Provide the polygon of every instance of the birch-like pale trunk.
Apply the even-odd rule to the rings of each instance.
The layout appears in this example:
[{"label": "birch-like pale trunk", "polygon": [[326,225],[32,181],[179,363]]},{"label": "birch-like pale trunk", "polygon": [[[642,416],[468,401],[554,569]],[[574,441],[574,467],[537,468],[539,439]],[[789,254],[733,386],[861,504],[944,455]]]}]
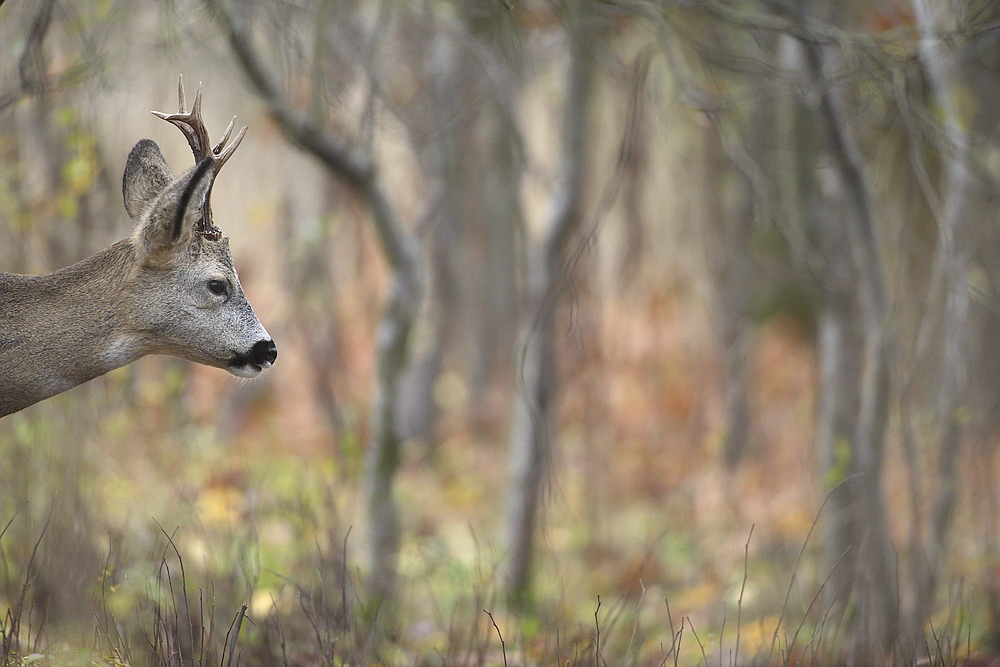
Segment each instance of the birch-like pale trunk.
[{"label": "birch-like pale trunk", "polygon": [[941,352],[942,374],[938,391],[939,409],[937,491],[931,511],[923,561],[918,571],[917,595],[914,611],[914,631],[919,631],[932,611],[937,585],[937,577],[954,513],[958,486],[957,460],[963,434],[960,412],[965,399],[968,379],[969,316],[970,302],[967,289],[969,256],[964,218],[972,174],[969,161],[968,118],[964,118],[958,103],[963,87],[959,54],[944,45],[939,36],[955,25],[946,3],[932,3],[928,0],[913,0],[914,15],[920,34],[919,55],[934,104],[939,111],[943,133],[943,162],[945,166],[940,209],[937,216],[939,261],[941,265],[945,298],[944,327]]},{"label": "birch-like pale trunk", "polygon": [[540,245],[530,250],[528,258],[528,306],[521,336],[521,350],[515,371],[519,390],[513,409],[510,435],[506,527],[508,597],[514,605],[525,605],[529,599],[535,536],[543,482],[547,473],[554,427],[553,404],[556,366],[554,320],[558,303],[559,279],[565,269],[567,248],[580,224],[583,189],[587,170],[588,114],[593,64],[589,41],[589,0],[577,0],[569,4],[568,38],[569,58],[562,141],[561,185],[552,200],[552,213]]}]

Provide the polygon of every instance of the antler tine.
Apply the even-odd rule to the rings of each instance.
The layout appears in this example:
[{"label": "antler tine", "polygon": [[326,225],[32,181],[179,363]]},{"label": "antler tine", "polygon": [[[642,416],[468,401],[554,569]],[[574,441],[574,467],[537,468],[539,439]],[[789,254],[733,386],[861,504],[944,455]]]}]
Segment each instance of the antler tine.
[{"label": "antler tine", "polygon": [[183,76],[181,73],[179,76],[178,88],[179,108],[179,113],[183,114],[186,113],[186,109],[185,92],[183,82]]},{"label": "antler tine", "polygon": [[184,111],[186,105],[183,82],[180,78],[178,89],[180,112],[173,114],[168,114],[161,112],[153,111],[154,115],[173,124],[180,129],[188,141],[193,153],[196,162],[211,155],[210,140],[201,114],[202,84],[199,84],[195,99],[190,112]]},{"label": "antler tine", "polygon": [[234,126],[236,118],[236,116],[234,115],[220,139],[212,149],[213,154],[218,155],[221,149],[225,143],[227,141]]},{"label": "antler tine", "polygon": [[162,112],[154,111],[154,115],[169,122],[179,128],[186,137],[194,155],[196,162],[207,157],[212,157],[214,161],[214,170],[217,174],[224,163],[240,143],[247,129],[244,125],[229,146],[222,149],[232,132],[236,119],[235,115],[220,139],[215,145],[211,146],[209,136],[201,114],[202,96],[202,86],[200,82],[190,112],[185,112],[186,102],[182,76],[178,83],[179,112],[174,114],[167,114]]},{"label": "antler tine", "polygon": [[[217,173],[234,152],[243,139],[247,131],[247,126],[242,126],[234,139],[221,153],[217,153],[215,171]],[[220,142],[220,147],[223,142]]]},{"label": "antler tine", "polygon": [[[213,173],[217,174],[242,141],[247,130],[246,126],[242,127],[230,144],[225,146],[234,128],[236,117],[233,117],[218,143],[212,146],[202,115],[202,85],[200,81],[190,112],[186,111],[186,102],[183,78],[179,77],[178,88],[179,112],[172,114],[154,111],[154,115],[173,124],[181,130],[191,147],[196,163],[206,158],[211,158],[213,162]],[[202,220],[202,231],[207,235],[217,232],[211,222],[211,211],[209,200],[211,189],[211,184],[204,205],[204,214]]]},{"label": "antler tine", "polygon": [[191,109],[190,115],[197,119],[201,119],[201,112],[202,92],[203,82],[199,81],[198,87],[196,91],[195,101],[194,102]]}]

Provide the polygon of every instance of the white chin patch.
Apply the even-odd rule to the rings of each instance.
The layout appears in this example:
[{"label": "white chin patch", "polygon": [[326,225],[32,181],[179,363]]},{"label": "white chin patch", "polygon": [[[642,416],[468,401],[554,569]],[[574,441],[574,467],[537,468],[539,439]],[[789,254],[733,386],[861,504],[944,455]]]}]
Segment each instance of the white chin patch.
[{"label": "white chin patch", "polygon": [[263,370],[263,367],[248,363],[240,366],[228,366],[227,371],[235,376],[246,378],[253,378],[260,374]]}]

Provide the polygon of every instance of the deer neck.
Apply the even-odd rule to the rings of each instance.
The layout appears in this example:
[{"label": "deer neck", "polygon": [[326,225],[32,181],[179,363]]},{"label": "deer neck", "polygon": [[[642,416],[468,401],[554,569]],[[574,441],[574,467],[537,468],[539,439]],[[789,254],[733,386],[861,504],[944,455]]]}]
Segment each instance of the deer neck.
[{"label": "deer neck", "polygon": [[129,302],[130,296],[125,287],[135,265],[135,254],[131,240],[125,239],[89,258],[52,274],[40,276],[28,276],[0,273],[0,416],[16,411],[131,362],[145,353],[140,339],[130,333],[128,314],[134,311]]}]

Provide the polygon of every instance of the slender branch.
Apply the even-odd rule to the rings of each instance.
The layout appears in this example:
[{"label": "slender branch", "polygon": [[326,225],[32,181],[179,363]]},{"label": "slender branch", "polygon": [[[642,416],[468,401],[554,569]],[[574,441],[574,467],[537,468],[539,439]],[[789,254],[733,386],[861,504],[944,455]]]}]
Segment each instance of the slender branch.
[{"label": "slender branch", "polygon": [[[0,111],[12,105],[22,99],[48,91],[53,87],[47,75],[43,45],[52,23],[54,0],[43,0],[31,24],[21,56],[18,61],[19,85],[15,90],[0,95]],[[4,0],[0,0],[1,7]]]},{"label": "slender branch", "polygon": [[27,43],[18,64],[21,85],[21,89],[28,93],[37,93],[42,91],[46,84],[45,71],[46,67],[45,58],[42,46],[51,25],[54,4],[54,0],[46,0],[41,5],[29,31]]},{"label": "slender branch", "polygon": [[739,10],[716,0],[699,0],[698,6],[725,22],[741,28],[762,30],[793,35],[801,41],[817,44],[868,42],[872,39],[864,33],[845,31],[813,17],[802,17],[803,21],[773,13]]},{"label": "slender branch", "polygon": [[208,5],[226,36],[243,71],[273,117],[292,141],[315,157],[349,186],[370,207],[383,249],[392,268],[401,271],[409,277],[414,273],[416,264],[416,242],[403,227],[378,180],[375,165],[369,156],[351,150],[340,141],[325,132],[304,114],[297,112],[288,105],[274,76],[268,69],[254,46],[249,27],[243,17],[234,16],[223,5],[222,0],[207,0]]},{"label": "slender branch", "polygon": [[495,621],[495,620],[491,612],[485,609],[482,610],[488,615],[492,624],[495,629],[500,640],[504,664],[504,667],[507,667],[507,660],[505,648],[505,643],[501,632]]},{"label": "slender branch", "polygon": [[857,251],[861,254],[856,259],[859,269],[867,271],[866,281],[871,285],[868,293],[870,313],[879,316],[884,310],[884,282],[879,268],[874,231],[874,206],[869,188],[863,172],[863,159],[856,146],[846,132],[842,119],[843,115],[837,105],[834,94],[823,70],[823,57],[816,45],[803,41],[804,52],[811,76],[820,88],[820,113],[823,118],[833,154],[846,185],[845,189],[850,199],[854,214],[852,227],[858,235]]}]

